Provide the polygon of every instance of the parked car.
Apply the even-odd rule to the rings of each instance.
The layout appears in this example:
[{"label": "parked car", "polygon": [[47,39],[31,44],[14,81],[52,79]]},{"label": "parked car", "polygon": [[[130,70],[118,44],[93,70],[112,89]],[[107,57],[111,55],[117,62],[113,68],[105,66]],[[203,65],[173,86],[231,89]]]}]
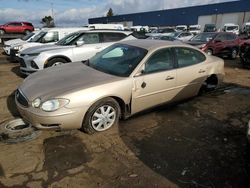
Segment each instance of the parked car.
[{"label": "parked car", "polygon": [[171,33],[169,36],[181,41],[187,41],[194,37],[194,35],[192,33],[188,32],[183,31],[185,32],[179,32]]},{"label": "parked car", "polygon": [[216,32],[217,30],[216,25],[214,24],[205,24],[204,28],[204,32]]},{"label": "parked car", "polygon": [[17,108],[24,120],[30,123],[40,129],[77,129],[81,128],[88,133],[102,132],[112,127],[118,123],[119,118],[127,118],[143,110],[168,102],[177,101],[197,95],[201,88],[213,86],[216,88],[223,78],[224,72],[224,60],[213,56],[209,56],[196,48],[189,45],[158,40],[130,40],[117,43],[105,49],[87,61],[63,65],[58,67],[52,67],[28,76],[18,88],[15,97]]},{"label": "parked car", "polygon": [[187,31],[187,27],[188,29],[187,25],[177,25],[176,27],[176,31]]},{"label": "parked car", "polygon": [[240,50],[240,56],[241,62],[243,66],[250,66],[250,40],[248,40],[244,41],[241,45]]},{"label": "parked car", "polygon": [[46,44],[53,44],[57,42],[64,37],[69,34],[73,32],[75,32],[79,30],[90,30],[87,28],[75,27],[77,28],[46,28],[41,30],[38,35],[37,35],[29,41],[25,43],[15,45],[10,48],[10,54],[14,60],[15,58],[16,60],[17,53],[18,55],[20,51],[30,47]]},{"label": "parked car", "polygon": [[235,59],[237,56],[239,51],[239,47],[241,40],[234,33],[218,32],[209,32],[207,33],[201,33],[197,35],[187,42],[187,43],[197,47],[203,51],[210,55],[225,56],[225,55],[231,57],[229,58]]},{"label": "parked car", "polygon": [[150,36],[152,37],[148,37],[147,39],[156,40],[160,40],[173,41],[179,41],[173,37],[169,36]]},{"label": "parked car", "polygon": [[21,38],[9,40],[8,41],[4,41],[3,49],[6,54],[9,55],[10,55],[10,49],[12,46],[19,45],[23,44],[31,40],[32,40],[32,37],[33,39],[36,35],[37,33],[38,35],[39,31],[34,31],[26,35]]},{"label": "parked car", "polygon": [[175,32],[177,31],[173,28],[163,28],[155,30],[154,29],[151,33],[147,33],[144,35],[149,36],[154,36],[152,37],[159,36],[167,36],[174,32]]},{"label": "parked car", "polygon": [[200,32],[201,34],[201,26],[199,25],[190,25],[189,28],[189,32],[195,35],[199,34]]},{"label": "parked car", "polygon": [[240,29],[239,30],[239,25],[237,25],[232,23],[228,23],[224,25],[223,30],[225,32],[231,32],[237,34],[235,35],[239,35]]},{"label": "parked car", "polygon": [[90,58],[103,49],[109,46],[118,41],[123,40],[127,40],[136,39],[131,34],[133,33],[129,31],[118,31],[112,30],[114,31],[102,30],[91,30],[89,31],[80,31],[71,35],[68,37],[66,37],[54,45],[39,46],[31,48],[26,49],[21,52],[19,62],[20,60],[20,72],[27,75],[51,66],[57,66],[66,63],[78,61],[86,60]]},{"label": "parked car", "polygon": [[27,34],[33,31],[34,31],[34,27],[33,27],[32,23],[26,22],[10,22],[3,25],[0,25],[0,34],[11,33],[23,33]]}]

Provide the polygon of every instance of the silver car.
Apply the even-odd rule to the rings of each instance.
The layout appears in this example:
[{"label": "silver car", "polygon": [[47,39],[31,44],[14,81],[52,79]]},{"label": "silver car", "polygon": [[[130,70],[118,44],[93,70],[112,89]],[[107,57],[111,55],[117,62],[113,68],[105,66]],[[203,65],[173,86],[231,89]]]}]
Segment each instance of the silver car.
[{"label": "silver car", "polygon": [[47,45],[34,47],[23,50],[21,54],[19,59],[20,63],[20,72],[24,74],[28,75],[32,73],[43,69],[48,67],[55,66],[71,62],[85,60],[90,58],[98,52],[120,40],[130,40],[136,38],[132,36],[128,36],[133,32],[124,31],[100,30],[92,30],[90,31],[81,31],[73,33],[67,36],[55,44],[53,45]]}]

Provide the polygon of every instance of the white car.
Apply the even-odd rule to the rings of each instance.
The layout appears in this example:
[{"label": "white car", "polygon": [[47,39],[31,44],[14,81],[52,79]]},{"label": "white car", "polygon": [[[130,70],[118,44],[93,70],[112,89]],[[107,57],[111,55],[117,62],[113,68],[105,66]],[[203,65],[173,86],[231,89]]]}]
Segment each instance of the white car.
[{"label": "white car", "polygon": [[67,35],[74,32],[81,30],[89,30],[89,28],[85,28],[78,27],[74,28],[46,28],[41,30],[38,35],[37,35],[31,40],[23,44],[19,44],[12,46],[10,50],[10,54],[12,57],[16,57],[22,50],[35,46],[46,44],[53,44],[55,43]]},{"label": "white car", "polygon": [[189,32],[195,35],[199,34],[200,32],[201,34],[201,26],[199,25],[190,25],[189,28]]},{"label": "white car", "polygon": [[176,33],[172,33],[172,34],[168,36],[175,38],[177,40],[183,41],[187,41],[194,37],[194,34],[193,34],[189,32],[174,32]]},{"label": "white car", "polygon": [[35,32],[30,32],[30,33],[26,35],[21,38],[9,40],[4,42],[3,48],[4,52],[8,55],[10,55],[10,51],[11,47],[18,45],[21,45],[28,42],[29,41],[33,39],[31,38],[33,38],[40,32],[38,31],[33,31]]},{"label": "white car", "polygon": [[90,31],[80,31],[67,37],[60,41],[54,46],[43,46],[46,48],[30,48],[25,50],[21,53],[19,58],[20,64],[20,72],[23,74],[28,75],[32,73],[43,69],[47,67],[60,65],[66,63],[78,61],[84,61],[92,57],[98,52],[120,40],[129,40],[136,39],[130,31],[124,31],[92,30]]},{"label": "white car", "polygon": [[227,32],[231,32],[237,34],[235,35],[239,35],[239,29],[240,31],[239,27],[240,26],[233,23],[228,23],[224,25],[223,30],[223,31]]}]

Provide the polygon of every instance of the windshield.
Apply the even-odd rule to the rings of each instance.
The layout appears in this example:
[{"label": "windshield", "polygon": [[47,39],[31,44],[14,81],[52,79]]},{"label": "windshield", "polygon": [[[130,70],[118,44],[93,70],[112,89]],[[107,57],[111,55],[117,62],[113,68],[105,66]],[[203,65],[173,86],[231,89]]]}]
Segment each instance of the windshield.
[{"label": "windshield", "polygon": [[207,42],[213,39],[216,35],[216,33],[202,33],[200,34],[199,34],[192,38],[191,41],[202,42]]},{"label": "windshield", "polygon": [[183,30],[187,28],[184,27],[176,27],[177,30]]},{"label": "windshield", "polygon": [[57,42],[57,43],[55,44],[64,46],[67,45],[73,45],[75,41],[81,34],[82,33],[76,32],[74,33],[72,33],[66,36]]},{"label": "windshield", "polygon": [[189,29],[190,31],[199,30],[199,28],[197,27],[190,27]]},{"label": "windshield", "polygon": [[174,38],[179,36],[180,34],[180,32],[174,32],[176,33],[172,33],[168,36],[174,37]]},{"label": "windshield", "polygon": [[48,32],[42,31],[38,33],[35,37],[30,40],[30,42],[38,42],[41,38],[47,34],[47,33]]},{"label": "windshield", "polygon": [[138,47],[126,45],[124,44],[114,44],[97,54],[89,60],[89,66],[100,71],[105,73],[123,77],[128,77],[132,72],[135,68],[145,56],[147,54],[147,50]]},{"label": "windshield", "polygon": [[21,39],[25,41],[32,37],[35,33],[32,32],[22,37]]},{"label": "windshield", "polygon": [[226,28],[226,32],[227,31],[237,30],[238,28],[238,26],[227,26]]}]

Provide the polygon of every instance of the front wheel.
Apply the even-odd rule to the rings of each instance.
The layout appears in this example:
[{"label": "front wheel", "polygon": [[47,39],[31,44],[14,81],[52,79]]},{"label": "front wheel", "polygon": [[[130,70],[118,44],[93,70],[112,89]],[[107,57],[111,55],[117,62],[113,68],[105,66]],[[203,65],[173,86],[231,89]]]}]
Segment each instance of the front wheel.
[{"label": "front wheel", "polygon": [[0,29],[0,35],[4,35],[5,33],[6,32],[2,29]]},{"label": "front wheel", "polygon": [[55,58],[50,60],[49,60],[47,64],[46,63],[45,68],[50,67],[52,67],[62,65],[68,62],[64,59],[62,58]]},{"label": "front wheel", "polygon": [[209,55],[213,55],[213,51],[210,49],[209,49],[205,52]]},{"label": "front wheel", "polygon": [[119,105],[115,99],[109,97],[98,101],[90,107],[84,118],[82,126],[83,131],[89,134],[92,134],[96,132],[101,132],[105,131],[118,124],[118,122],[120,115],[120,109]]},{"label": "front wheel", "polygon": [[236,58],[238,54],[238,53],[237,49],[233,48],[235,49],[232,49],[230,56],[231,59],[236,59]]}]

